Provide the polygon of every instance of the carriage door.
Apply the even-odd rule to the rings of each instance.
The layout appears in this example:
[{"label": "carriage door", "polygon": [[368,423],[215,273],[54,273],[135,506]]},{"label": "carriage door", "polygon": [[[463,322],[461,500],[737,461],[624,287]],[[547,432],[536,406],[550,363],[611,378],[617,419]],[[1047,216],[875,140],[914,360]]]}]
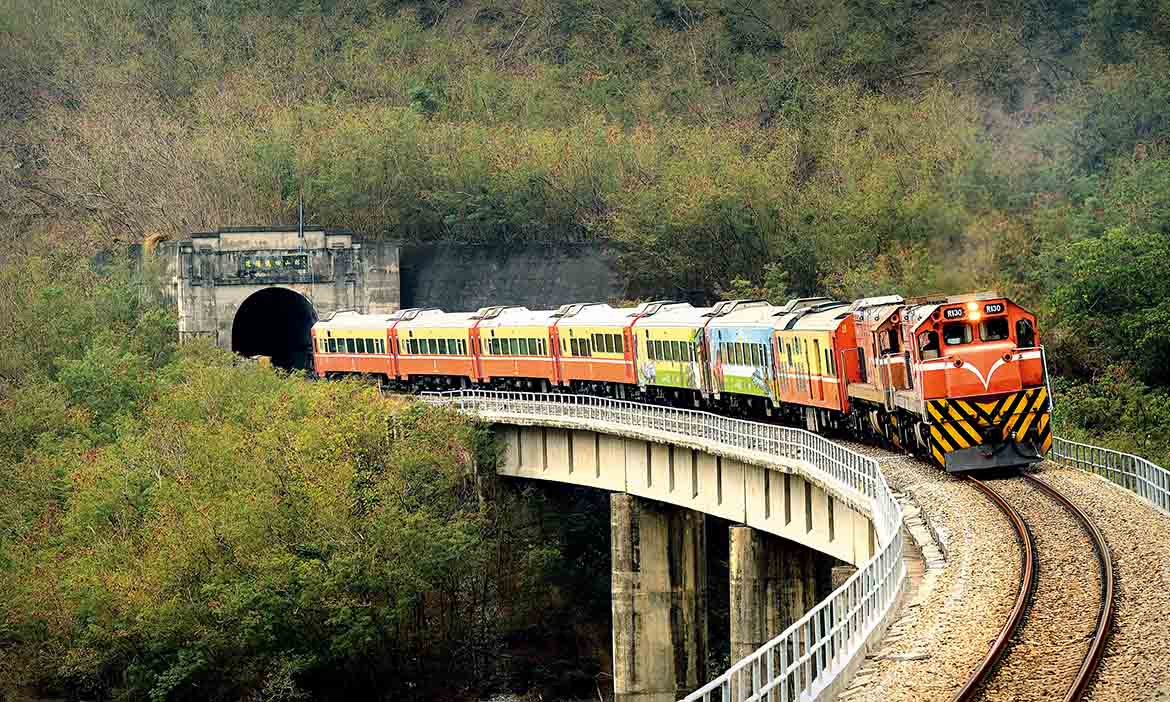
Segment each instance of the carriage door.
[{"label": "carriage door", "polygon": [[822,375],[822,358],[819,340],[814,340],[814,352],[816,375],[816,384],[818,399],[824,401],[824,385]]}]

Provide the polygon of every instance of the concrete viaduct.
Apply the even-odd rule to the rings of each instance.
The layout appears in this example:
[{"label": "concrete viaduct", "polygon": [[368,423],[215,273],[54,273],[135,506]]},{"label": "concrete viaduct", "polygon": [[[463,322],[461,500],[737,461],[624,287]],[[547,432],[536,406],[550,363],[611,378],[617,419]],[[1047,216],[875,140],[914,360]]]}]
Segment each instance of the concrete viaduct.
[{"label": "concrete viaduct", "polygon": [[[767,689],[780,693],[767,699],[829,699],[875,637],[880,636],[902,584],[900,512],[887,493],[875,463],[809,433],[679,410],[588,398],[551,403],[480,392],[473,407],[464,399],[431,397],[429,401],[453,403],[493,424],[507,450],[498,472],[509,477],[557,481],[611,492],[613,651],[616,696],[623,702],[673,702],[705,684],[708,645],[704,522],[706,514],[730,520],[730,633],[732,670],[697,693],[704,700],[747,699]],[[165,293],[178,305],[180,338],[205,337],[242,355],[265,355],[284,368],[306,368],[309,360],[309,328],[320,317],[345,308],[378,315],[399,309],[399,255],[396,243],[363,244],[348,231],[317,228],[226,228],[159,245],[156,258],[164,273]],[[835,593],[830,573],[836,563],[863,569]]]},{"label": "concrete viaduct", "polygon": [[[834,565],[869,566],[882,544],[873,519],[878,503],[823,467],[847,469],[861,457],[820,437],[802,431],[718,417],[700,412],[647,406],[599,398],[565,398],[538,394],[467,391],[427,397],[433,403],[450,403],[491,423],[507,450],[497,473],[510,477],[563,482],[611,491],[611,565],[615,694],[620,702],[675,702],[704,684],[708,635],[704,589],[704,518],[710,514],[730,521],[730,650],[733,662],[755,655],[832,593],[831,570]],[[815,636],[798,630],[785,650],[795,674],[778,699],[831,699],[863,655],[830,663],[828,654],[805,670],[799,660],[817,658]],[[861,652],[884,632],[887,611],[876,611],[875,625],[854,632]],[[848,618],[845,607],[815,623],[825,629]],[[749,699],[752,691],[731,689],[727,699],[718,690],[711,700]],[[897,599],[902,573],[900,560],[890,571],[896,584],[889,597]],[[851,608],[858,609],[863,598],[853,594]]]}]

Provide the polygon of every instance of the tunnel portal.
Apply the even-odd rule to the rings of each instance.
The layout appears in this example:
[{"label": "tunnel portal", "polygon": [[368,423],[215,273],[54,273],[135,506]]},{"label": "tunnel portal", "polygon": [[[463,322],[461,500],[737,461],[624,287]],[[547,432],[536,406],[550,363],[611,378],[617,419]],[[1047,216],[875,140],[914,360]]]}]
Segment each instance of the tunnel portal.
[{"label": "tunnel portal", "polygon": [[290,289],[278,287],[270,287],[259,290],[248,297],[240,306],[233,321],[231,343],[233,352],[246,357],[260,355],[270,357],[273,365],[285,369],[308,369],[311,363],[311,342],[310,331],[317,318],[317,314],[311,302],[302,295]]}]

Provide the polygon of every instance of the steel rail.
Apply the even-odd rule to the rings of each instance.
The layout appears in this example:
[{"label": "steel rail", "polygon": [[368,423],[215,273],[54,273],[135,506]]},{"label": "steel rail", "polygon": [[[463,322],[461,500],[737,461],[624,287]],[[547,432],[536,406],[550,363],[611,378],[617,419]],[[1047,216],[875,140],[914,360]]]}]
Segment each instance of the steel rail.
[{"label": "steel rail", "polygon": [[953,702],[969,702],[975,699],[982,684],[986,681],[1005,652],[1012,637],[1024,621],[1027,608],[1033,597],[1036,586],[1036,549],[1034,540],[1022,518],[1001,495],[985,483],[968,475],[968,480],[1002,512],[1012,526],[1021,549],[1021,581],[1016,600],[1007,621],[984,658],[964,685],[953,698]]},{"label": "steel rail", "polygon": [[1101,569],[1102,595],[1097,624],[1089,649],[1073,683],[1064,697],[1062,702],[1075,702],[1084,696],[1092,677],[1103,658],[1107,641],[1113,625],[1115,602],[1114,573],[1110,551],[1102,533],[1089,517],[1058,490],[1044,480],[1025,474],[1024,478],[1058,503],[1077,520],[1092,543]]}]

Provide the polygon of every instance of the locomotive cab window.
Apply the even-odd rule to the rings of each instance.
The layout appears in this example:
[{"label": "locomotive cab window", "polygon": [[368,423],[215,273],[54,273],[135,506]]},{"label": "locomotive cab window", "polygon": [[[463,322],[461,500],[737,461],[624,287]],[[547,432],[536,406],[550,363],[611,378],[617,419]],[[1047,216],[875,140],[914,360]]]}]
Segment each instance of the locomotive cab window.
[{"label": "locomotive cab window", "polygon": [[1017,346],[1020,348],[1030,348],[1035,346],[1035,329],[1030,319],[1019,319],[1016,324],[1016,332]]},{"label": "locomotive cab window", "polygon": [[996,317],[983,320],[980,324],[980,339],[985,342],[994,341],[999,341],[1007,339],[1009,335],[1009,326],[1007,317]]},{"label": "locomotive cab window", "polygon": [[928,331],[919,335],[919,343],[920,355],[923,360],[926,360],[939,358],[940,352],[939,338],[937,332],[933,331]]},{"label": "locomotive cab window", "polygon": [[967,323],[952,323],[944,326],[943,331],[944,342],[949,346],[968,344],[973,340],[971,328]]},{"label": "locomotive cab window", "polygon": [[881,344],[883,353],[898,353],[900,350],[899,339],[896,330],[888,330],[881,333]]}]

